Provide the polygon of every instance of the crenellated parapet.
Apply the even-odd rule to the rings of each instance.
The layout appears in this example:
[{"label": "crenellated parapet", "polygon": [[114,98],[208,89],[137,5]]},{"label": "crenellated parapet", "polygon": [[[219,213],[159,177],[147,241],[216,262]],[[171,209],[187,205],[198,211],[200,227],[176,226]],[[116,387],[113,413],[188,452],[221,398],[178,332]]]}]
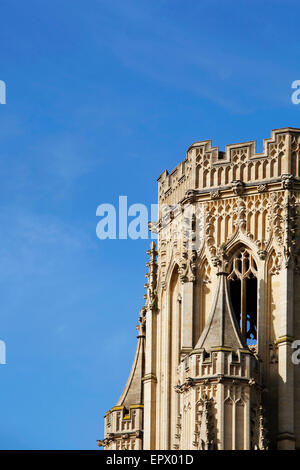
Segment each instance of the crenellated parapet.
[{"label": "crenellated parapet", "polygon": [[[186,160],[169,175],[166,170],[159,178],[159,221],[151,224],[151,229],[159,235],[158,266],[158,287],[165,288],[168,277],[168,272],[175,258],[179,268],[182,282],[196,279],[195,274],[197,262],[203,256],[209,259],[212,268],[220,261],[221,254],[229,250],[240,239],[253,250],[259,259],[273,262],[272,273],[277,275],[289,262],[293,265],[295,272],[300,273],[300,239],[297,235],[300,229],[299,221],[300,207],[300,155],[299,151],[300,129],[286,128],[272,131],[271,138],[264,141],[264,152],[257,154],[255,141],[226,146],[226,152],[220,153],[217,147],[212,149],[210,141],[194,143],[189,149]],[[205,169],[210,175],[208,179],[198,177]]]},{"label": "crenellated parapet", "polygon": [[[174,448],[184,448],[188,445],[190,429],[188,425],[188,421],[194,424],[193,433],[194,437],[190,448],[202,450],[255,448],[259,449],[266,448],[268,442],[265,429],[260,429],[261,422],[258,417],[262,409],[262,388],[258,362],[248,349],[236,351],[230,350],[230,348],[215,348],[209,353],[203,351],[191,354],[188,361],[183,361],[180,367],[181,381],[175,388],[180,401],[178,421],[181,421],[180,430],[174,434]],[[220,426],[223,416],[227,414],[225,427]],[[264,443],[260,441],[259,432],[264,433]],[[185,419],[181,420],[181,414],[185,415]]]},{"label": "crenellated parapet", "polygon": [[283,175],[300,177],[300,166],[299,162],[300,150],[300,129],[290,128],[272,130],[270,138],[264,140],[262,153],[256,153],[256,141],[227,145],[225,152],[220,151],[218,147],[212,147],[211,140],[196,142],[188,148],[185,160],[176,167],[170,174],[165,170],[158,179],[159,191],[159,203],[170,205],[175,204],[184,199],[187,190],[201,190],[205,192],[212,190],[213,197],[219,197],[216,188],[220,187],[239,186],[257,183],[264,185],[266,181],[276,180]]},{"label": "crenellated parapet", "polygon": [[105,438],[98,441],[98,446],[104,446],[106,450],[135,450],[142,449],[143,427],[143,405],[139,404],[133,404],[127,408],[124,406],[115,406],[105,414]]}]

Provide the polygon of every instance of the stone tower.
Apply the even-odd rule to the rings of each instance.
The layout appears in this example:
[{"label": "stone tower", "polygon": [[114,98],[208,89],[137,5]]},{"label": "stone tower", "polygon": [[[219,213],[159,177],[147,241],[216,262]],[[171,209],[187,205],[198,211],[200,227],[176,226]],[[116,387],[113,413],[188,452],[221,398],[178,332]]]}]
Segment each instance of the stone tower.
[{"label": "stone tower", "polygon": [[105,439],[97,442],[107,449],[300,449],[300,366],[292,362],[294,340],[300,339],[300,250],[299,218],[300,200],[300,129],[285,128],[273,130],[270,138],[264,140],[263,153],[257,154],[255,141],[229,145],[223,153],[209,141],[196,142],[188,148],[185,160],[170,173],[164,171],[158,179],[159,199],[159,221],[150,225],[150,230],[157,233],[157,248],[153,241],[150,246],[145,301],[139,317],[137,350],[129,379],[118,402],[105,416]]}]

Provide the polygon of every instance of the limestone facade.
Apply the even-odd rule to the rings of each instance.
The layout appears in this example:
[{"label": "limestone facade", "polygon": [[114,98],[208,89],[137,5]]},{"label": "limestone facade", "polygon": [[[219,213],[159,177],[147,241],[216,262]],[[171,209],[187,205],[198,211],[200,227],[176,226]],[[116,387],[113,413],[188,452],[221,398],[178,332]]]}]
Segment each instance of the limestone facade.
[{"label": "limestone facade", "polygon": [[300,366],[292,363],[293,341],[300,338],[300,128],[273,129],[270,138],[264,140],[263,153],[256,153],[256,141],[228,145],[223,153],[209,141],[196,142],[188,148],[185,160],[170,173],[164,171],[158,179],[159,221],[150,225],[150,230],[157,233],[157,246],[153,241],[150,246],[145,301],[139,316],[137,351],[128,381],[118,403],[105,414],[105,438],[97,443],[111,449],[300,449]]}]

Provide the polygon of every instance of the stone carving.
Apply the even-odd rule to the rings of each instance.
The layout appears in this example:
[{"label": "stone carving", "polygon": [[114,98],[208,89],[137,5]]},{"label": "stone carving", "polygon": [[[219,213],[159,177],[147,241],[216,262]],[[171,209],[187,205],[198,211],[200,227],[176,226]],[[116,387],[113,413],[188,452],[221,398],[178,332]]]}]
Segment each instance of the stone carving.
[{"label": "stone carving", "polygon": [[175,441],[173,446],[175,450],[181,449],[180,448],[180,444],[182,425],[181,423],[182,419],[182,415],[179,413],[177,417],[176,428],[176,432],[174,436]]},{"label": "stone carving", "polygon": [[157,263],[156,258],[157,254],[155,242],[153,241],[150,248],[147,252],[150,258],[149,262],[146,264],[149,269],[146,275],[148,281],[145,287],[147,290],[146,299],[146,303],[147,307],[151,309],[155,309],[157,304]]},{"label": "stone carving", "polygon": [[188,282],[194,282],[196,278],[196,266],[197,252],[194,250],[188,250],[184,249],[182,253],[182,256],[179,262],[179,274],[181,283]]},{"label": "stone carving", "polygon": [[258,192],[263,192],[267,190],[267,184],[259,184],[257,188]]},{"label": "stone carving", "polygon": [[187,377],[186,381],[182,384],[180,385],[176,385],[174,388],[174,390],[178,393],[183,393],[187,391],[192,387],[194,386],[194,379],[190,377]]},{"label": "stone carving", "polygon": [[195,432],[195,440],[193,444],[200,450],[213,450],[214,446],[214,439],[215,437],[213,419],[213,400],[209,399],[207,395],[205,395],[204,399],[200,399],[197,403],[197,407],[198,409],[197,413],[199,417],[198,421],[196,421],[197,430]]},{"label": "stone carving", "polygon": [[283,252],[285,267],[288,267],[289,262],[292,254],[296,254],[294,249],[296,244],[295,236],[296,230],[296,207],[292,198],[288,195],[287,195],[284,202],[283,213]]},{"label": "stone carving", "polygon": [[246,227],[246,205],[244,201],[240,199],[235,206],[233,213],[234,214],[236,218],[234,222],[236,228],[242,230],[244,230]]},{"label": "stone carving", "polygon": [[270,364],[277,364],[278,362],[278,347],[275,341],[269,344]]},{"label": "stone carving", "polygon": [[294,176],[291,174],[283,174],[282,176],[281,174],[282,188],[285,189],[291,189],[293,188]]},{"label": "stone carving", "polygon": [[240,196],[243,194],[244,189],[244,185],[242,181],[238,180],[234,181],[232,181],[232,188],[235,195]]},{"label": "stone carving", "polygon": [[267,437],[268,436],[268,432],[266,428],[266,423],[267,421],[265,417],[265,413],[263,408],[261,404],[258,408],[257,414],[258,424],[258,441],[254,448],[258,450],[268,450],[269,448],[269,441]]},{"label": "stone carving", "polygon": [[137,326],[136,326],[138,333],[138,338],[141,337],[145,337],[146,316],[146,307],[142,307],[142,308],[140,311],[140,315],[138,319],[139,322]]},{"label": "stone carving", "polygon": [[222,193],[218,190],[214,191],[211,192],[211,197],[212,199],[216,199],[220,198],[221,194]]}]

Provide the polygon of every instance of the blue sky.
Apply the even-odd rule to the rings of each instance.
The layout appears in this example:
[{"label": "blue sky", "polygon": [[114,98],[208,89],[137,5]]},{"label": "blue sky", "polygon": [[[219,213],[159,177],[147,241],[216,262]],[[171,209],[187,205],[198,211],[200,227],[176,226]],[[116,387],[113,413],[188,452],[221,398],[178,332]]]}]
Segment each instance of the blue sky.
[{"label": "blue sky", "polygon": [[7,85],[7,105],[0,105],[0,285],[1,305],[0,338],[7,344],[7,365],[0,365],[1,393],[0,449],[96,449],[96,439],[103,438],[103,415],[118,399],[129,373],[136,345],[136,325],[139,310],[142,306],[149,240],[99,240],[96,236],[96,207],[102,203],[117,204],[119,195],[128,195],[128,203],[155,204],[157,195],[156,179],[165,168],[170,170],[184,159],[187,147],[193,142],[210,138],[223,150],[226,144],[257,139],[259,151],[272,129],[287,126],[300,127],[300,107],[291,103],[291,83],[299,78],[299,2],[287,0],[245,1],[217,0],[50,0],[1,0],[0,77]]}]

